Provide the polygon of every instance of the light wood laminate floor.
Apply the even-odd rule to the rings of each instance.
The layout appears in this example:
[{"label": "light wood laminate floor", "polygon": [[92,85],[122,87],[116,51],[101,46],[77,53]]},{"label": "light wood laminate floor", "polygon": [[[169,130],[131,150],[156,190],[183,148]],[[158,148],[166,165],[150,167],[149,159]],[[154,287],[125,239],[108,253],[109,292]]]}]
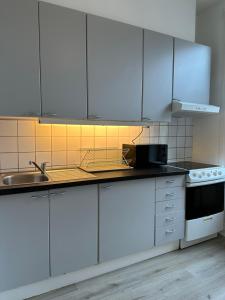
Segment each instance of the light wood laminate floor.
[{"label": "light wood laminate floor", "polygon": [[41,296],[30,298],[34,300],[124,300],[194,300],[210,299],[225,300],[225,238],[218,238],[186,249],[177,251],[154,258],[149,260],[102,276],[69,286]]}]

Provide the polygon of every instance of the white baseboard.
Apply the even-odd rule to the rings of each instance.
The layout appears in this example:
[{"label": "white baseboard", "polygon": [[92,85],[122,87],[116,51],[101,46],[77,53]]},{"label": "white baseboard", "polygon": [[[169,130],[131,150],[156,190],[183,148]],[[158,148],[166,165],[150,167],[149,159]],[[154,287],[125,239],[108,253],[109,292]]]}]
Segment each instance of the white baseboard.
[{"label": "white baseboard", "polygon": [[179,241],[164,246],[152,248],[151,250],[140,253],[111,261],[109,262],[99,264],[79,271],[56,277],[22,287],[12,290],[0,293],[0,300],[22,300],[31,297],[39,295],[57,289],[85,280],[110,272],[114,271],[121,268],[152,258],[175,250],[179,249]]}]

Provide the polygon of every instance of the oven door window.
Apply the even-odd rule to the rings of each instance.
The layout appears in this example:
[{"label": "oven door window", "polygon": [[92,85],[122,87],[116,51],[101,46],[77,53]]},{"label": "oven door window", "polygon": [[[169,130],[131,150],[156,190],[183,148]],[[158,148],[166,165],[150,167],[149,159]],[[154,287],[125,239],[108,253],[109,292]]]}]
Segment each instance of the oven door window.
[{"label": "oven door window", "polygon": [[217,184],[195,187],[191,187],[186,189],[186,220],[190,220],[199,218],[215,214],[223,211],[224,209],[224,183],[217,183]]}]

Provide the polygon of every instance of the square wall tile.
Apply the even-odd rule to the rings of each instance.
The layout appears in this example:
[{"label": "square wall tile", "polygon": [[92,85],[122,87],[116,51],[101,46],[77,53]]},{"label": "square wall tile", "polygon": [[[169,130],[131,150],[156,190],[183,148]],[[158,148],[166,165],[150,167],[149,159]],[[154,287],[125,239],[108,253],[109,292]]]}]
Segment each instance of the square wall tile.
[{"label": "square wall tile", "polygon": [[184,148],[185,146],[185,137],[177,137],[177,147],[180,148]]},{"label": "square wall tile", "polygon": [[57,124],[53,124],[52,127],[52,136],[55,137],[65,137],[67,134],[67,126],[65,125]]},{"label": "square wall tile", "polygon": [[67,141],[66,137],[53,137],[52,140],[52,151],[66,151],[67,147]]},{"label": "square wall tile", "polygon": [[48,167],[50,167],[52,164],[51,152],[36,152],[36,161],[39,165],[40,164],[44,162],[46,162]]},{"label": "square wall tile", "polygon": [[3,153],[18,152],[18,147],[17,142],[18,144],[17,137],[0,137],[0,152]]},{"label": "square wall tile", "polygon": [[193,126],[186,126],[186,136],[190,136],[190,138],[193,134]]},{"label": "square wall tile", "polygon": [[95,137],[95,148],[106,148],[106,137]]},{"label": "square wall tile", "polygon": [[51,151],[52,145],[52,141],[51,137],[36,137],[36,151],[42,151],[46,152]]},{"label": "square wall tile", "polygon": [[0,120],[0,136],[17,136],[17,120]]},{"label": "square wall tile", "polygon": [[83,149],[87,149],[94,148],[94,137],[83,137],[82,135],[81,140],[81,148]]},{"label": "square wall tile", "polygon": [[107,126],[107,134],[106,132],[107,136],[112,137],[118,137],[119,133],[119,127],[117,126]]},{"label": "square wall tile", "polygon": [[119,137],[129,137],[130,135],[130,130],[129,126],[119,126],[119,134],[118,132]]},{"label": "square wall tile", "polygon": [[81,145],[80,137],[67,137],[67,149],[68,151],[72,151],[80,149]]},{"label": "square wall tile", "polygon": [[69,166],[74,165],[72,166],[76,165],[79,166],[80,164],[81,157],[80,152],[81,151],[68,151],[68,159],[67,163]]},{"label": "square wall tile", "polygon": [[56,152],[53,152],[52,155],[52,166],[66,166],[67,164],[67,155],[66,151],[60,151]]},{"label": "square wall tile", "polygon": [[150,136],[153,137],[158,137],[160,134],[160,126],[158,125],[154,125],[150,127]]},{"label": "square wall tile", "polygon": [[107,148],[118,148],[119,144],[119,140],[118,137],[107,137]]},{"label": "square wall tile", "polygon": [[183,148],[177,148],[177,159],[184,159],[185,155],[185,149]]},{"label": "square wall tile", "polygon": [[16,153],[0,153],[0,169],[8,170],[9,169],[18,169],[18,154]]},{"label": "square wall tile", "polygon": [[172,137],[176,137],[177,135],[177,126],[173,125],[171,126],[169,126],[169,136]]},{"label": "square wall tile", "polygon": [[168,151],[168,160],[172,160],[177,158],[177,149],[175,148],[169,148]]},{"label": "square wall tile", "polygon": [[18,137],[18,142],[19,150],[17,151],[22,152],[35,152],[35,137]]},{"label": "square wall tile", "polygon": [[95,126],[95,136],[100,137],[106,137],[107,133],[107,127],[105,126]]},{"label": "square wall tile", "polygon": [[185,136],[186,132],[186,130],[185,126],[178,126],[177,131],[177,136]]},{"label": "square wall tile", "polygon": [[36,126],[36,136],[39,137],[44,137],[48,136],[50,137],[52,133],[52,125],[46,124],[41,124],[37,123]]},{"label": "square wall tile", "polygon": [[38,122],[37,121],[23,120],[18,120],[18,136],[27,136],[31,137],[35,136],[35,127],[37,123],[38,125]]},{"label": "square wall tile", "polygon": [[29,162],[31,161],[35,161],[35,153],[33,152],[29,153],[19,153],[19,168],[22,169],[29,168],[33,168],[33,165],[30,165]]},{"label": "square wall tile", "polygon": [[95,132],[95,127],[91,125],[82,125],[81,128],[81,136],[84,137],[93,137]]},{"label": "square wall tile", "polygon": [[160,124],[160,137],[167,137],[169,134],[169,129],[168,125],[162,126]]},{"label": "square wall tile", "polygon": [[76,137],[80,137],[81,135],[81,126],[79,125],[67,125],[67,136]]}]

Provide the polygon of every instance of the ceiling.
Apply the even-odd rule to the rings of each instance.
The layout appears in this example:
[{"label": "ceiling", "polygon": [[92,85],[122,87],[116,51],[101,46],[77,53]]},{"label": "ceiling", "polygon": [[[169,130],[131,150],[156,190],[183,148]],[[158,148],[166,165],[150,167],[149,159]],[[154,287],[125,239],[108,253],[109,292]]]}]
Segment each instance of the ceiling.
[{"label": "ceiling", "polygon": [[198,12],[203,10],[208,7],[219,1],[220,0],[197,0],[197,10]]}]

